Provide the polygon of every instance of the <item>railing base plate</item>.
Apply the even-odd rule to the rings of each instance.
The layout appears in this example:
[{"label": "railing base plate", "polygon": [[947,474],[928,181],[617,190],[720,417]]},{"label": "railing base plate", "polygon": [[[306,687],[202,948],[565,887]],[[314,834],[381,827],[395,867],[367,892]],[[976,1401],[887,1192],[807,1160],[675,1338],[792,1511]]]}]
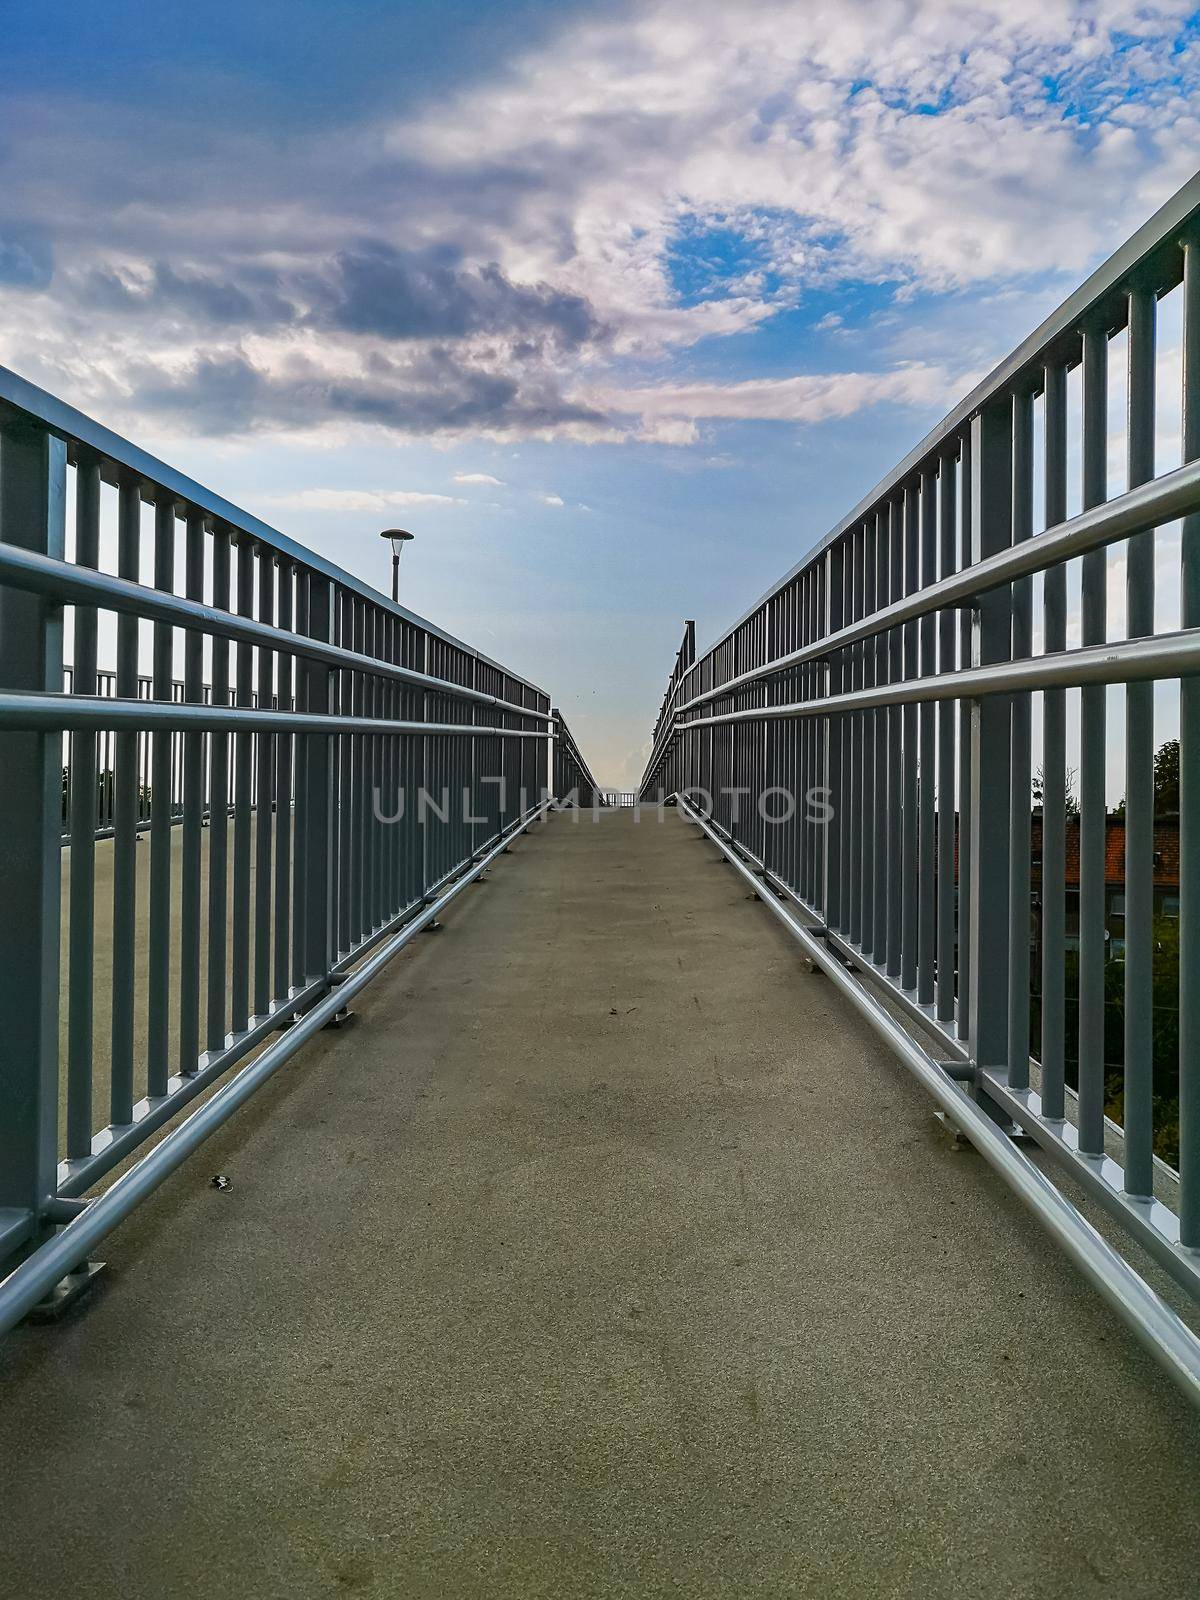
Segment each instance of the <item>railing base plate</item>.
[{"label": "railing base plate", "polygon": [[25,1320],[32,1324],[44,1325],[57,1321],[82,1296],[88,1292],[94,1282],[106,1269],[106,1263],[94,1260],[88,1260],[62,1278],[46,1296],[32,1307]]}]

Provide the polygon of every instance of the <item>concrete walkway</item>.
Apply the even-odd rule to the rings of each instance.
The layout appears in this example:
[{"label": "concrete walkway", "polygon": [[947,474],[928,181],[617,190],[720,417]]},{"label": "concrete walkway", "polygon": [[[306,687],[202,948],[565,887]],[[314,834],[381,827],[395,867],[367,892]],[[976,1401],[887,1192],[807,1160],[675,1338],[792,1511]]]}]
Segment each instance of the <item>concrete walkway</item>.
[{"label": "concrete walkway", "polygon": [[1200,1564],[1200,1426],[1166,1382],[977,1157],[946,1145],[920,1092],[691,828],[626,812],[538,827],[360,1002],[357,1024],[310,1047],[110,1241],[108,1282],[60,1327],[18,1330],[0,1349],[0,1593],[14,1597],[503,1596],[697,1595],[1153,1597],[1193,1593]]}]

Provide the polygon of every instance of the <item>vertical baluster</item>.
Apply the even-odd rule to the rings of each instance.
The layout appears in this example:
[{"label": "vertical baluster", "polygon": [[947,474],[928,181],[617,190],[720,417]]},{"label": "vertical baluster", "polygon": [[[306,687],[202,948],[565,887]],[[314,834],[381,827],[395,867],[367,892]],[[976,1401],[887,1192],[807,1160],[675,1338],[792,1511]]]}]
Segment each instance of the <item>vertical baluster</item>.
[{"label": "vertical baluster", "polygon": [[[1153,1004],[1154,684],[1130,683],[1126,690],[1126,788],[1125,851],[1124,1186],[1128,1193],[1147,1197],[1153,1193]],[[1128,487],[1132,488],[1154,477],[1155,413],[1155,298],[1151,291],[1137,288],[1129,296],[1127,428]],[[1152,531],[1130,540],[1127,547],[1127,634],[1130,639],[1153,634],[1155,537]]]},{"label": "vertical baluster", "polygon": [[[858,941],[864,950],[870,950],[873,936],[875,884],[874,875],[876,832],[881,820],[876,811],[875,744],[874,726],[875,713],[863,712],[856,717],[856,736],[861,753],[862,773],[861,789],[862,837],[863,842],[859,863],[859,886],[860,915]],[[863,615],[872,615],[878,607],[878,560],[879,518],[873,514],[867,521],[864,538]],[[862,679],[864,688],[874,686],[876,679],[877,651],[875,638],[868,638],[862,645]]]},{"label": "vertical baluster", "polygon": [[[874,742],[875,816],[873,879],[874,889],[874,915],[871,933],[871,951],[874,964],[883,969],[887,961],[890,878],[888,872],[889,814],[889,750],[890,710],[880,709],[870,713],[871,736]],[[886,503],[878,511],[876,554],[876,595],[879,608],[883,609],[890,601],[891,544],[891,505]],[[875,683],[884,684],[890,681],[890,632],[884,629],[874,636]]]},{"label": "vertical baluster", "polygon": [[[229,1015],[227,989],[228,841],[229,733],[214,731],[210,739],[210,785],[208,957],[207,970],[207,1047],[210,1053],[224,1049]],[[213,531],[212,575],[213,605],[218,611],[230,611],[231,549],[229,530],[218,524]],[[212,705],[220,709],[230,704],[229,643],[214,634],[212,642]]]},{"label": "vertical baluster", "polygon": [[[1179,989],[1180,1238],[1185,1247],[1200,1248],[1200,677],[1183,678],[1180,687],[1180,931]],[[1200,457],[1200,241],[1189,238],[1184,247],[1183,457],[1187,463]],[[1200,627],[1200,514],[1183,519],[1181,543],[1181,625],[1186,628]]]},{"label": "vertical baluster", "polygon": [[[333,880],[334,844],[331,826],[332,766],[334,739],[328,732],[303,735],[301,741],[309,747],[305,765],[305,796],[304,858],[297,861],[306,881],[303,908],[305,922],[301,944],[305,981],[328,982],[332,964],[331,929],[331,889]],[[310,637],[329,643],[333,633],[333,584],[320,574],[309,573],[305,628]],[[328,717],[332,709],[333,672],[326,664],[305,658],[299,671],[303,711]]]},{"label": "vertical baluster", "polygon": [[[942,1022],[953,1021],[955,1000],[955,860],[956,848],[955,737],[958,708],[956,701],[944,700],[938,706],[937,746],[936,989],[936,1016]],[[938,479],[939,577],[946,578],[957,569],[957,470],[955,452],[949,448],[940,458]],[[956,620],[954,609],[944,608],[937,614],[938,670],[943,676],[955,672]]]},{"label": "vertical baluster", "polygon": [[[959,755],[957,868],[958,882],[956,917],[957,951],[957,996],[956,1035],[962,1041],[970,1040],[972,948],[971,908],[972,904],[971,877],[973,850],[973,702],[959,700]],[[959,495],[960,564],[963,569],[973,563],[974,511],[973,466],[974,429],[962,435]],[[973,661],[975,620],[974,608],[964,607],[960,615],[959,642],[959,664],[965,670]]]},{"label": "vertical baluster", "polygon": [[[180,897],[181,916],[180,945],[179,1069],[184,1077],[197,1072],[200,1047],[201,906],[201,855],[204,799],[203,734],[189,731],[183,737],[183,780]],[[202,512],[190,506],[185,515],[185,596],[192,601],[203,602],[205,529]],[[203,703],[203,632],[199,629],[188,629],[184,641],[184,702],[192,704]]]},{"label": "vertical baluster", "polygon": [[[122,729],[114,738],[114,815],[110,1122],[121,1126],[132,1121],[134,1067],[134,1025],[136,986],[136,885],[138,825],[140,811],[138,733]],[[140,557],[141,481],[125,478],[119,490],[118,575],[138,582]],[[123,614],[118,618],[116,692],[118,698],[139,699],[138,670],[138,623],[135,617]]]},{"label": "vertical baluster", "polygon": [[[834,930],[842,929],[845,899],[853,892],[852,884],[843,877],[841,852],[845,729],[848,719],[844,714],[834,714],[824,720],[828,754],[827,781],[832,814],[826,828],[826,871],[825,892],[827,925]],[[825,557],[828,573],[829,631],[835,633],[843,626],[844,606],[842,559],[843,544],[839,541],[830,546]],[[844,652],[836,651],[829,658],[828,685],[831,698],[838,695],[844,690]]]},{"label": "vertical baluster", "polygon": [[[935,711],[933,701],[923,701],[919,707],[918,840],[918,883],[917,1000],[925,1006],[934,1002],[935,923],[935,783],[934,779]],[[937,477],[932,465],[922,475],[920,501],[920,587],[929,588],[937,579]],[[920,621],[920,672],[928,677],[936,673],[936,624],[933,612]]]},{"label": "vertical baluster", "polygon": [[[1079,1140],[1082,1153],[1104,1153],[1106,928],[1105,923],[1106,833],[1106,686],[1086,684],[1081,690],[1080,766],[1079,1017]],[[1083,509],[1102,503],[1107,494],[1107,331],[1095,324],[1083,332]],[[1102,643],[1106,634],[1106,551],[1100,550],[1082,557],[1082,645]]]},{"label": "vertical baluster", "polygon": [[[338,891],[337,902],[339,955],[346,955],[352,947],[352,926],[353,860],[354,735],[341,734],[338,741]],[[348,590],[340,590],[338,596],[339,640],[345,650],[354,650],[354,599]],[[354,704],[354,673],[343,669],[338,675],[339,710],[344,717],[352,716]]]},{"label": "vertical baluster", "polygon": [[[305,949],[309,860],[308,851],[308,814],[307,803],[310,738],[304,734],[297,734],[293,749],[294,785],[292,903],[292,985],[299,990],[307,982]],[[297,567],[295,574],[295,633],[308,636],[310,628],[310,596],[312,576],[308,568]],[[295,668],[295,696],[298,712],[305,709],[306,660],[298,656]]]},{"label": "vertical baluster", "polygon": [[[1031,694],[1021,693],[1012,696],[1011,725],[1010,791],[1008,1063],[1008,1082],[1015,1089],[1026,1090],[1029,1082],[1030,1013],[1031,832]],[[1012,438],[1012,543],[1026,542],[1032,535],[1033,501],[1033,395],[1026,388],[1013,395]],[[1017,579],[1012,586],[1012,658],[1028,658],[1032,649],[1032,578]]]},{"label": "vertical baluster", "polygon": [[[365,853],[366,847],[364,823],[367,808],[364,802],[366,738],[355,734],[352,749],[351,895],[350,938],[353,949],[365,936],[364,917]],[[366,603],[357,597],[353,602],[353,649],[360,654],[365,653]],[[353,675],[352,700],[352,715],[361,719],[365,713],[365,674],[356,671]]]},{"label": "vertical baluster", "polygon": [[[276,760],[275,737],[261,731],[256,738],[256,767],[254,893],[254,1013],[260,1017],[268,1015],[272,996],[271,930],[273,911],[272,884],[272,840],[275,801],[273,778]],[[269,546],[261,545],[257,549],[259,589],[259,620],[266,624],[274,623],[275,557]],[[275,652],[261,647],[258,652],[257,700],[260,711],[270,712],[275,692]]]},{"label": "vertical baluster", "polygon": [[[1065,690],[1048,688],[1043,695],[1042,848],[1041,889],[1042,992],[1040,1049],[1042,1110],[1047,1119],[1060,1120],[1065,1116],[1065,967],[1066,751]],[[1059,361],[1045,369],[1044,436],[1045,518],[1047,529],[1065,521],[1067,498],[1067,368]],[[1060,564],[1044,572],[1044,640],[1046,653],[1062,652],[1066,645],[1067,599],[1066,568]]]},{"label": "vertical baluster", "polygon": [[[151,836],[147,1024],[147,1091],[150,1097],[165,1096],[170,1075],[170,1021],[172,818],[171,774],[173,734],[161,729],[152,735],[152,771],[150,795]],[[176,510],[173,498],[162,496],[155,504],[155,587],[171,594],[174,589]],[[173,701],[173,628],[165,623],[154,623],[152,699],[163,704]]]},{"label": "vertical baluster", "polygon": [[[918,707],[907,703],[902,709],[902,813],[901,872],[902,934],[901,986],[907,991],[916,988],[918,945]],[[916,481],[908,485],[904,495],[904,595],[916,593],[919,583],[920,517],[920,488]],[[914,621],[903,626],[903,677],[910,681],[918,676],[919,625]]]},{"label": "vertical baluster", "polygon": [[[863,794],[864,717],[860,711],[849,715],[851,754],[849,795],[850,813],[849,820],[852,840],[848,880],[859,888],[864,851],[870,843],[864,831]],[[851,614],[854,621],[861,620],[864,610],[866,546],[865,529],[860,526],[851,531],[852,571]],[[860,891],[852,896],[849,911],[848,937],[852,943],[862,943],[862,901]],[[865,644],[859,643],[851,648],[851,691],[861,690],[864,680]]]},{"label": "vertical baluster", "polygon": [[[0,1005],[4,1019],[4,1061],[0,1076],[0,1206],[26,1213],[34,1222],[27,1246],[38,1245],[49,1230],[35,1219],[47,1196],[55,1193],[58,1129],[63,744],[59,733],[0,730],[0,768],[4,783],[4,827],[0,831],[0,874],[7,898],[6,914],[0,921]],[[8,544],[62,561],[65,557],[66,444],[17,418],[0,423],[0,537]],[[0,686],[11,692],[60,693],[63,681],[63,616],[53,600],[0,584]]]},{"label": "vertical baluster", "polygon": [[[900,706],[888,707],[888,810],[887,814],[888,858],[887,975],[900,978],[902,969],[903,898],[902,855],[902,823],[904,800],[902,753],[903,710]],[[899,600],[904,593],[904,502],[902,498],[891,503],[890,556],[890,599]],[[889,683],[898,684],[903,678],[903,630],[899,626],[889,630]]]},{"label": "vertical baluster", "polygon": [[[238,731],[234,740],[235,769],[232,931],[232,1028],[235,1035],[248,1028],[251,984],[250,951],[253,828],[251,782],[253,755],[252,734]],[[240,615],[252,618],[254,609],[254,546],[244,537],[237,547],[237,610]],[[236,648],[235,694],[237,707],[251,708],[253,695],[253,647],[240,642]]]},{"label": "vertical baluster", "polygon": [[[73,1159],[90,1155],[92,1132],[92,1088],[94,1013],[95,836],[97,825],[97,736],[90,728],[71,735],[69,974],[67,1125],[67,1157]],[[82,455],[76,470],[76,565],[93,569],[99,566],[101,482],[100,463],[97,457]],[[79,604],[75,605],[72,692],[80,696],[97,695],[97,608]]]},{"label": "vertical baluster", "polygon": [[[979,1068],[1007,1067],[1008,979],[1008,876],[1010,801],[1010,708],[1003,696],[989,695],[971,702],[970,845],[970,961],[969,978],[970,1054]],[[972,418],[971,477],[971,552],[973,564],[1007,547],[1011,541],[1012,437],[1012,405],[1000,398]],[[982,595],[973,616],[972,643],[974,663],[981,666],[1008,659],[1012,640],[1011,590],[1003,586]],[[993,1103],[981,1092],[978,1097],[990,1109]]]},{"label": "vertical baluster", "polygon": [[[275,807],[274,947],[272,986],[276,1003],[286,1002],[290,987],[290,910],[292,863],[292,791],[293,735],[282,733],[276,738]],[[278,626],[283,632],[293,633],[293,600],[294,570],[291,562],[281,556],[278,565]],[[277,656],[277,701],[281,715],[292,711],[295,658],[285,650]]]}]

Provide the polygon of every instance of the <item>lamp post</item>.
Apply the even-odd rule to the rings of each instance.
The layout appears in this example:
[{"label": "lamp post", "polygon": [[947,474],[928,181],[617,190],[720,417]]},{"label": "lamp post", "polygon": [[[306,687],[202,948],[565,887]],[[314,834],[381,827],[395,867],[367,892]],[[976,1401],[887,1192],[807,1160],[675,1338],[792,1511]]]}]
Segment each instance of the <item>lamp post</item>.
[{"label": "lamp post", "polygon": [[381,531],[380,537],[390,541],[392,549],[392,601],[398,604],[399,573],[400,561],[403,545],[413,540],[414,534],[406,530],[395,528]]}]

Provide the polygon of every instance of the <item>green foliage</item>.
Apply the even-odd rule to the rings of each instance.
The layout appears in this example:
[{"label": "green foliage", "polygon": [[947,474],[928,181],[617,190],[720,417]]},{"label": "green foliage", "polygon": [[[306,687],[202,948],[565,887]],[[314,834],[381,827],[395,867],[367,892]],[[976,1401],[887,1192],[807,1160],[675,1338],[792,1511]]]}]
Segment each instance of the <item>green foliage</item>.
[{"label": "green foliage", "polygon": [[[1180,933],[1178,920],[1160,917],[1153,924],[1152,1036],[1154,1152],[1172,1166],[1178,1166],[1179,1142],[1179,955]],[[1106,1113],[1118,1123],[1123,1123],[1124,1093],[1125,962],[1111,959],[1105,967],[1105,1003],[1104,1044]],[[1072,1088],[1078,1088],[1078,1009],[1079,953],[1070,949],[1064,956],[1066,1006],[1064,1050],[1067,1081]],[[1030,1050],[1034,1058],[1041,1056],[1041,1016],[1040,993],[1032,997]]]}]

